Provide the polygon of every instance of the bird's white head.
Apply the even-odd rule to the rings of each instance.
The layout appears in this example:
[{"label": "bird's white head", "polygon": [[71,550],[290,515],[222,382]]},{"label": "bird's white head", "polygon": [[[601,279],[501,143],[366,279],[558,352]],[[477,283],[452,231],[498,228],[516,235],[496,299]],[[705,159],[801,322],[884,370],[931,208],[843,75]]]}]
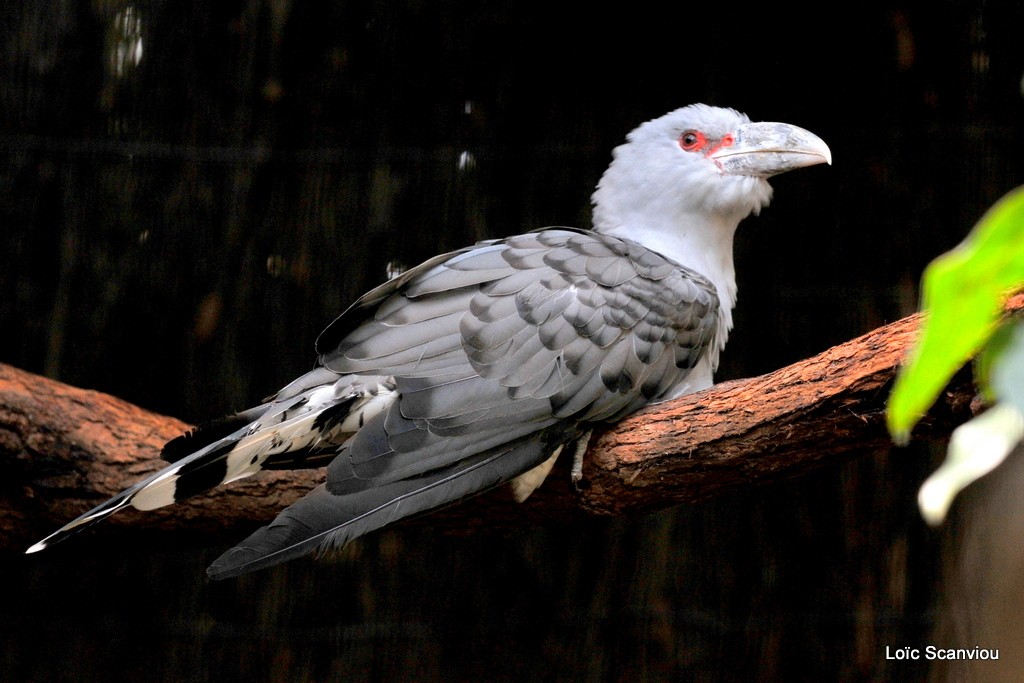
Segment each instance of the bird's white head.
[{"label": "bird's white head", "polygon": [[642,124],[629,134],[626,143],[614,149],[613,160],[593,193],[595,230],[636,241],[703,274],[715,283],[726,313],[734,306],[736,291],[732,254],[733,237],[740,220],[768,205],[773,191],[766,179],[789,170],[831,161],[831,151],[819,137],[799,127],[781,123],[751,123],[747,116],[731,109],[693,104]]}]

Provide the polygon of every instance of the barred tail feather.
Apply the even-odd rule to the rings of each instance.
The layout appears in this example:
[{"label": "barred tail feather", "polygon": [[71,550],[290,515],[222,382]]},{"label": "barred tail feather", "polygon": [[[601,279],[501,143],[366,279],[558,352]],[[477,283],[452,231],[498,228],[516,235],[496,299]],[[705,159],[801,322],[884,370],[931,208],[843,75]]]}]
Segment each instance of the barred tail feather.
[{"label": "barred tail feather", "polygon": [[173,464],[153,474],[78,517],[29,548],[26,553],[38,552],[104,519],[128,505],[140,510],[149,510],[171,504],[221,483],[225,459],[245,430],[241,430],[232,435],[218,441],[190,456],[181,458]]},{"label": "barred tail feather", "polygon": [[43,550],[69,537],[91,525],[102,520],[130,503],[132,497],[145,482],[141,483],[121,493],[70,522],[26,550],[26,554],[32,554]]},{"label": "barred tail feather", "polygon": [[284,562],[317,550],[337,548],[360,536],[403,518],[434,509],[470,496],[508,481],[547,459],[552,451],[536,434],[512,444],[476,455],[456,465],[417,477],[366,490],[340,495],[331,494],[323,484],[285,510],[269,525],[260,529],[216,560],[207,570],[212,579],[229,578]]},{"label": "barred tail feather", "polygon": [[[294,468],[316,466],[333,455],[340,446],[364,421],[386,409],[394,399],[393,384],[385,378],[356,379],[330,374],[335,381],[328,384],[305,385],[302,392],[295,389],[298,381],[282,392],[285,398],[249,410],[220,422],[208,430],[195,430],[169,443],[163,455],[173,463],[77,518],[30,548],[27,552],[38,552],[130,505],[140,510],[150,510],[179,502],[217,486],[250,476],[265,468]],[[227,431],[226,425],[235,426],[234,431]],[[315,373],[309,373],[313,378],[322,379]]]},{"label": "barred tail feather", "polygon": [[202,424],[167,442],[161,450],[161,457],[168,462],[175,463],[193,454],[210,445],[234,434],[243,427],[247,427],[265,414],[270,404],[265,403],[256,407]]}]

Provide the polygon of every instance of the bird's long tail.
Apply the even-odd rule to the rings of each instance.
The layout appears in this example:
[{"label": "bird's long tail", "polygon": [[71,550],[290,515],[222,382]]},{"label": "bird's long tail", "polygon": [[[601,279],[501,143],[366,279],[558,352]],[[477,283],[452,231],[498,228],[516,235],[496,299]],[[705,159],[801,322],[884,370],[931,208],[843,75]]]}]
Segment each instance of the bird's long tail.
[{"label": "bird's long tail", "polygon": [[361,423],[386,408],[393,399],[393,385],[388,378],[366,378],[342,377],[320,368],[292,383],[267,403],[177,438],[165,445],[164,456],[171,465],[139,482],[70,522],[28,549],[29,553],[38,552],[129,506],[142,510],[149,510],[176,503],[220,485],[249,476],[263,469],[294,469],[325,464]]},{"label": "bird's long tail", "polygon": [[[213,487],[225,481],[228,455],[244,437],[246,427],[225,437],[218,439],[196,452],[155,473],[73,520],[29,548],[26,552],[31,553],[41,551],[106,518],[124,507],[131,506],[141,510],[150,510],[170,504]],[[248,476],[243,473],[235,477]]]}]

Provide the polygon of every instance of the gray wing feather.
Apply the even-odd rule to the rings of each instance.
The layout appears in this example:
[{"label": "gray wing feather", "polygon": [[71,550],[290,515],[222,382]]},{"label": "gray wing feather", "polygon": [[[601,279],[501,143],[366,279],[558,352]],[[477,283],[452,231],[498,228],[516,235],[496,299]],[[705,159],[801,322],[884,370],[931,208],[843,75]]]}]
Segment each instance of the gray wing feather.
[{"label": "gray wing feather", "polygon": [[493,322],[519,313],[516,297],[508,296],[496,298],[478,292],[470,299],[469,308],[470,315],[475,319],[483,323]]},{"label": "gray wing feather", "polygon": [[547,457],[547,450],[538,440],[507,444],[504,448],[473,456],[453,467],[438,470],[426,476],[394,482],[372,489],[341,495],[331,493],[325,485],[321,485],[281,513],[273,523],[260,529],[216,560],[208,570],[209,577],[217,579],[227,578],[289,560],[319,549],[339,547],[353,539],[400,519],[429,510],[498,485],[537,465]]},{"label": "gray wing feather", "polygon": [[[365,340],[354,337],[344,353],[345,358],[351,361],[376,361],[412,349],[424,350],[424,354],[438,349],[457,348],[460,344],[458,337],[458,323],[463,315],[463,310],[437,317],[402,325],[393,325],[374,321],[372,332],[367,328]],[[410,329],[417,334],[409,334]]]},{"label": "gray wing feather", "polygon": [[328,467],[327,487],[332,493],[352,492],[422,475],[443,467],[451,466],[481,452],[492,450],[517,439],[533,435],[556,422],[554,418],[543,419],[539,417],[541,406],[534,407],[538,418],[511,425],[499,418],[478,423],[470,433],[438,434],[428,431],[396,433],[389,431],[388,419],[380,421],[354,437]]},{"label": "gray wing feather", "polygon": [[519,271],[510,266],[512,270],[506,277],[489,282],[480,286],[480,291],[491,297],[498,297],[518,293],[545,274],[541,268]]},{"label": "gray wing feather", "polygon": [[465,303],[462,297],[456,296],[435,296],[423,301],[421,305],[409,306],[403,297],[394,297],[386,299],[375,312],[374,319],[386,325],[401,326],[417,323],[455,313],[462,313],[465,309]]},{"label": "gray wing feather", "polygon": [[555,416],[564,419],[569,419],[571,416],[588,413],[591,406],[607,395],[608,391],[598,372],[583,376],[580,380],[570,386],[569,390],[556,393],[551,399],[552,410]]},{"label": "gray wing feather", "polygon": [[513,313],[502,318],[486,322],[471,315],[463,315],[459,322],[459,331],[463,342],[476,350],[486,351],[504,343],[526,329],[524,321],[519,315]]}]

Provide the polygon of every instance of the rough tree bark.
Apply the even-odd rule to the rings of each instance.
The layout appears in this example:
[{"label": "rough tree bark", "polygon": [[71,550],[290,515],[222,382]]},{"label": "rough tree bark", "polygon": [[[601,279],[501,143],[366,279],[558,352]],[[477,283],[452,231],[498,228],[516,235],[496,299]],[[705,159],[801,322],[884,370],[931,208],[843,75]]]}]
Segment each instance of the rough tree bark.
[{"label": "rough tree bark", "polygon": [[[591,513],[624,515],[707,498],[723,491],[797,475],[817,465],[858,452],[871,452],[889,445],[884,423],[884,408],[895,373],[918,328],[920,316],[911,316],[768,375],[722,384],[706,391],[645,409],[596,436],[591,442],[579,487],[569,485],[568,463],[564,461],[526,505],[514,505],[506,493],[496,491],[430,517],[430,523],[460,530],[540,518],[568,521]],[[179,420],[150,412],[109,395],[73,387],[0,364],[0,549],[19,549],[163,465],[158,453],[163,443],[189,427]],[[112,516],[97,537],[113,538],[145,527],[149,539],[185,539],[188,544],[224,544],[269,519],[319,481],[320,471],[267,472],[197,497],[188,503],[145,514],[130,510]],[[941,438],[971,416],[974,390],[969,372],[961,372],[915,432],[916,438]],[[1024,310],[1024,296],[1016,296],[1007,306],[1008,313]]]}]

